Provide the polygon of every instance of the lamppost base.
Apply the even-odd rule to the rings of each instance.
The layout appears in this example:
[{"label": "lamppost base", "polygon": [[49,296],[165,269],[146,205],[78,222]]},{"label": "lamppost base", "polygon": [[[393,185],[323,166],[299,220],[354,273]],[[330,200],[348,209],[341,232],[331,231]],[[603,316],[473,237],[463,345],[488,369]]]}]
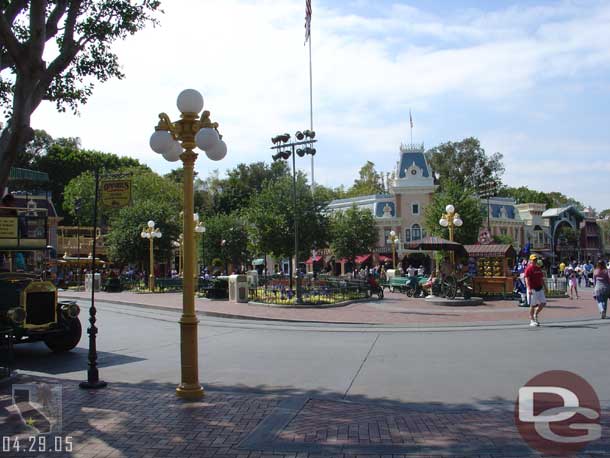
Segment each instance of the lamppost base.
[{"label": "lamppost base", "polygon": [[197,384],[189,384],[183,383],[176,388],[176,395],[182,399],[191,400],[197,400],[203,398],[205,393],[203,387]]},{"label": "lamppost base", "polygon": [[107,386],[107,382],[98,380],[97,382],[92,382],[86,381],[79,383],[79,387],[83,389],[97,389],[104,388]]}]

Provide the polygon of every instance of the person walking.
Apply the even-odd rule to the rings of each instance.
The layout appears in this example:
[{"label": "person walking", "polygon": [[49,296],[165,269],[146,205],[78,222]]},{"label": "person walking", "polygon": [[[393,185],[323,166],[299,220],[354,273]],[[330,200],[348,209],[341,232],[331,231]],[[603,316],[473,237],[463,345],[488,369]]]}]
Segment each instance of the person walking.
[{"label": "person walking", "polygon": [[538,259],[536,255],[530,255],[530,261],[525,269],[524,276],[529,306],[530,323],[529,326],[534,327],[540,326],[539,319],[540,313],[546,304],[546,298],[544,292],[544,273],[542,269],[543,263],[542,259]]},{"label": "person walking", "polygon": [[569,289],[570,287],[569,293],[571,301],[574,299],[574,295],[576,295],[576,299],[579,299],[577,284],[577,274],[573,266],[566,266],[565,272],[568,283]]},{"label": "person walking", "polygon": [[608,296],[610,295],[610,274],[604,261],[599,261],[596,265],[593,274],[594,300],[596,300],[600,313],[601,319],[605,319],[606,317]]}]

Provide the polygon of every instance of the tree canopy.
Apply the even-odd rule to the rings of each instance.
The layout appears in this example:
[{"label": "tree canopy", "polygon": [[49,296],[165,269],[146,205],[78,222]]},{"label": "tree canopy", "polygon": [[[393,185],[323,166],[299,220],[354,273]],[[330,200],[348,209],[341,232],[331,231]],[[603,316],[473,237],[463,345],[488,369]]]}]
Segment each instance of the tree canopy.
[{"label": "tree canopy", "polygon": [[80,0],[32,1],[0,1],[0,103],[8,119],[7,124],[0,135],[0,187],[4,187],[8,179],[9,171],[19,154],[23,153],[25,146],[35,136],[31,124],[31,116],[43,100],[53,101],[60,112],[68,108],[76,111],[79,104],[86,103],[94,88],[94,81],[104,82],[112,78],[123,78],[117,57],[112,48],[115,42],[135,33],[156,20],[153,15],[161,4],[158,0]]},{"label": "tree canopy", "polygon": [[212,194],[213,204],[212,212],[228,214],[245,208],[249,205],[250,199],[261,191],[268,181],[272,181],[289,176],[289,169],[284,161],[277,161],[269,165],[263,162],[257,162],[249,164],[239,164],[233,169],[227,171],[227,177],[222,179],[217,176],[212,176],[208,185],[209,189]]},{"label": "tree canopy", "polygon": [[331,243],[330,244],[332,250],[335,255],[340,258],[344,257],[353,262],[357,255],[370,252],[378,240],[378,230],[372,212],[367,209],[359,209],[355,206],[343,211],[339,211],[332,214],[330,218],[329,230]]},{"label": "tree canopy", "polygon": [[383,177],[383,174],[377,171],[373,162],[367,161],[364,166],[363,165],[359,171],[359,177],[354,182],[347,192],[345,197],[353,197],[367,195],[380,194],[385,192]]},{"label": "tree canopy", "polygon": [[447,205],[452,204],[463,221],[463,225],[455,229],[454,240],[463,244],[472,244],[476,242],[483,217],[479,201],[473,194],[472,190],[465,188],[460,184],[450,181],[446,181],[442,190],[437,190],[434,194],[431,203],[425,208],[424,223],[427,233],[449,239],[449,230],[440,225],[439,221],[444,213]]},{"label": "tree canopy", "polygon": [[206,228],[205,232],[202,236],[203,254],[202,258],[204,265],[209,265],[213,259],[219,259],[226,263],[230,262],[234,267],[238,267],[248,261],[250,257],[249,248],[248,228],[243,218],[238,213],[227,214],[218,214],[207,218],[203,221]]},{"label": "tree canopy", "polygon": [[[90,150],[75,149],[71,146],[62,146],[54,143],[49,149],[46,155],[37,157],[33,163],[33,169],[48,173],[51,180],[50,187],[54,201],[58,208],[70,209],[64,201],[64,194],[70,181],[86,171],[90,173],[97,167],[103,172],[109,172],[127,168],[138,168],[144,171],[151,171],[147,167],[140,164],[138,160],[127,157],[120,157],[114,154]],[[93,197],[93,187],[89,194]],[[73,214],[68,212],[69,216]]]},{"label": "tree canopy", "polygon": [[[268,181],[256,198],[252,200],[246,212],[246,217],[250,226],[251,242],[257,253],[269,253],[278,258],[289,257],[294,254],[294,217],[295,213],[292,195],[292,177],[285,176],[277,180]],[[300,174],[297,178],[297,217],[299,232],[299,259],[309,255],[312,249],[326,246],[327,236],[327,220],[323,213],[325,203],[313,200],[310,188],[307,184],[304,176]]]},{"label": "tree canopy", "polygon": [[447,142],[426,151],[425,155],[432,169],[439,179],[440,187],[444,188],[446,181],[451,181],[461,186],[476,191],[492,183],[499,185],[504,169],[502,162],[503,154],[497,153],[488,156],[477,138],[471,137],[458,142]]}]

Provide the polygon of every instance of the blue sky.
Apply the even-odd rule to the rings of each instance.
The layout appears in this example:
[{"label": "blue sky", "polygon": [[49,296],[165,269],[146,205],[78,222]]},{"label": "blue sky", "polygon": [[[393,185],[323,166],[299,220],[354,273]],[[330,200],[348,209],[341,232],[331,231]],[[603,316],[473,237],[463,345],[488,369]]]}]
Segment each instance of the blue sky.
[{"label": "blue sky", "polygon": [[[506,169],[504,180],[508,185],[563,192],[599,210],[610,208],[610,26],[610,3],[604,0],[560,1],[507,1],[437,0],[415,1],[313,0],[312,37],[314,127],[319,139],[315,168],[316,181],[333,186],[351,184],[362,164],[371,159],[381,171],[390,171],[397,161],[399,143],[409,141],[409,108],[414,118],[413,140],[431,146],[475,135],[488,153],[502,152]],[[230,151],[224,161],[214,164],[202,154],[196,168],[203,177],[216,168],[222,173],[240,162],[270,161],[270,137],[309,127],[308,47],[303,46],[304,0],[167,0],[159,27],[146,30],[116,47],[127,79],[100,84],[79,117],[55,113],[52,106],[42,106],[33,118],[35,127],[45,129],[53,136],[81,136],[83,146],[138,158],[161,173],[174,167],[149,149],[148,140],[161,110],[176,118],[175,97],[185,87],[200,89],[214,120],[219,122]],[[309,162],[301,159],[300,168],[309,172]]]}]

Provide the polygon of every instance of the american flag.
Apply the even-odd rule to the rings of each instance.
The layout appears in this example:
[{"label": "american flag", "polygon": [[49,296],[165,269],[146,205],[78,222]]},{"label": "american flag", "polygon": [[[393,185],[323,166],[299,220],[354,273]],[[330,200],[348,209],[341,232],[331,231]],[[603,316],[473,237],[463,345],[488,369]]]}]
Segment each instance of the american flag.
[{"label": "american flag", "polygon": [[411,109],[409,113],[410,119],[410,127],[413,128],[413,122],[411,113]]},{"label": "american flag", "polygon": [[306,0],[305,19],[305,44],[310,39],[310,35],[311,15],[312,15],[311,0]]}]

